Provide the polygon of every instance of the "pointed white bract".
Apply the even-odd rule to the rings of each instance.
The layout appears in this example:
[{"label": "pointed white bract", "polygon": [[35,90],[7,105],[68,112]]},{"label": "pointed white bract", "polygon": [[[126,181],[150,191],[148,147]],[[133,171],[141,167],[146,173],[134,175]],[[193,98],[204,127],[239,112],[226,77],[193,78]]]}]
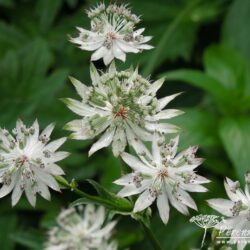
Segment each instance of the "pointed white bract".
[{"label": "pointed white bract", "polygon": [[27,198],[31,205],[35,207],[36,199],[36,194],[38,193],[45,199],[50,200],[50,192],[48,187],[59,192],[60,190],[59,186],[53,176],[59,176],[64,174],[63,170],[57,165],[57,162],[67,157],[69,153],[65,152],[55,152],[67,139],[63,138],[50,142],[50,136],[55,125],[51,124],[45,128],[39,136],[39,125],[36,120],[31,127],[26,127],[21,120],[17,120],[16,126],[11,133],[4,129],[0,129],[0,182],[2,186],[0,190],[0,198],[5,196],[12,192],[12,205],[14,206],[19,200],[23,192],[25,192]]},{"label": "pointed white bract", "polygon": [[91,30],[87,30],[82,28],[76,27],[79,31],[79,36],[74,38],[70,38],[70,41],[78,45],[80,49],[90,51],[96,51],[91,55],[91,60],[94,61],[102,58],[106,66],[115,58],[125,62],[126,59],[126,53],[137,53],[143,50],[148,50],[153,48],[152,46],[145,44],[152,38],[149,36],[143,36],[144,27],[135,31],[136,24],[140,21],[139,17],[131,13],[130,9],[125,5],[121,5],[111,4],[107,6],[103,3],[97,6],[97,7],[87,11],[88,16],[91,20]]},{"label": "pointed white bract", "polygon": [[71,110],[83,118],[81,119],[72,121],[65,125],[65,129],[73,132],[71,137],[75,139],[82,140],[89,139],[101,135],[99,140],[91,146],[90,155],[98,150],[111,144],[114,155],[117,156],[124,151],[127,144],[128,143],[136,148],[140,140],[145,141],[151,141],[153,131],[157,131],[161,133],[174,133],[179,131],[176,126],[166,123],[161,123],[165,120],[182,114],[181,111],[173,109],[164,109],[166,105],[179,94],[172,95],[158,100],[155,95],[157,91],[162,85],[165,79],[161,79],[153,83],[139,75],[137,69],[117,72],[114,63],[112,63],[107,73],[102,73],[100,76],[93,64],[91,67],[92,86],[88,87],[72,77],[71,80],[82,100],[78,101],[73,99],[64,99],[64,101]]},{"label": "pointed white bract", "polygon": [[249,188],[250,180],[250,173],[246,174],[246,179],[245,192],[241,189],[239,181],[235,181],[235,182],[228,178],[226,178],[224,184],[227,195],[230,199],[212,199],[208,200],[208,204],[214,209],[228,218],[223,219],[222,222],[217,225],[216,228],[230,231],[232,229],[231,240],[233,243],[235,240],[233,233],[237,232],[238,241],[237,246],[237,250],[243,250],[247,244],[247,240],[244,240],[245,232],[250,232],[250,186]]},{"label": "pointed white bract", "polygon": [[46,250],[67,250],[71,249],[78,250],[116,250],[118,247],[116,241],[112,240],[112,233],[116,223],[115,221],[108,222],[104,223],[105,219],[105,210],[102,206],[97,208],[91,204],[87,204],[84,209],[81,205],[77,208],[70,208],[61,212],[58,217],[57,222],[58,225],[52,228],[49,232],[49,237],[45,247]]},{"label": "pointed white bract", "polygon": [[152,154],[148,151],[146,147],[141,144],[137,151],[139,158],[125,152],[121,154],[122,159],[133,169],[133,173],[126,175],[115,181],[116,184],[124,186],[118,194],[123,197],[139,194],[139,196],[134,207],[134,212],[142,211],[148,207],[156,200],[160,216],[165,225],[168,221],[169,215],[169,203],[183,214],[188,214],[188,208],[197,209],[195,202],[187,192],[204,192],[208,190],[201,185],[210,181],[196,174],[194,170],[203,162],[203,159],[194,157],[198,147],[190,147],[183,152],[177,153],[178,143],[178,136],[167,144],[166,144],[163,137],[157,133],[154,133],[152,145]]}]

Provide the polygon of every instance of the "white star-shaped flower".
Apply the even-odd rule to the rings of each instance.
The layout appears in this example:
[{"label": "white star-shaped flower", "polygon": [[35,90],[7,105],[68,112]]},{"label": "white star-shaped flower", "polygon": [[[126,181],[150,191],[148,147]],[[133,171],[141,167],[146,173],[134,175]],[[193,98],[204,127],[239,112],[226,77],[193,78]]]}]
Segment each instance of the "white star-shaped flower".
[{"label": "white star-shaped flower", "polygon": [[102,207],[95,208],[95,206],[91,204],[87,204],[84,209],[80,206],[78,209],[70,208],[61,212],[58,217],[57,222],[58,225],[52,228],[49,232],[49,236],[48,241],[45,248],[47,250],[67,250],[71,249],[78,250],[117,250],[117,243],[111,239],[112,233],[117,221],[115,221],[104,223],[105,219],[105,209]]},{"label": "white star-shaped flower", "polygon": [[54,125],[52,124],[45,128],[39,136],[39,125],[36,120],[30,128],[26,127],[21,120],[17,120],[16,126],[11,133],[4,129],[0,129],[0,183],[3,184],[0,190],[0,198],[5,196],[12,191],[12,205],[14,206],[19,200],[23,192],[24,191],[28,200],[32,206],[35,206],[36,200],[36,193],[38,193],[45,199],[50,200],[50,193],[48,187],[57,191],[60,191],[59,186],[54,178],[54,176],[64,175],[63,171],[56,163],[68,156],[68,152],[55,152],[66,140],[66,138],[62,138],[49,143],[50,138]]},{"label": "white star-shaped flower", "polygon": [[[224,183],[226,192],[230,200],[220,198],[216,199],[212,199],[208,200],[208,204],[214,209],[223,215],[227,217],[226,219],[222,219],[224,220],[215,227],[219,229],[226,228],[228,231],[233,230],[237,232],[238,239],[237,238],[232,238],[232,243],[235,239],[238,241],[237,246],[237,250],[243,250],[247,243],[247,239],[248,238],[244,239],[244,232],[248,232],[248,237],[250,232],[250,191],[249,187],[250,183],[250,174],[246,174],[246,178],[245,193],[240,187],[240,183],[237,181],[235,182],[228,178],[227,177]],[[232,231],[231,237],[234,236]]]},{"label": "white star-shaped flower", "polygon": [[125,150],[127,142],[135,147],[140,140],[147,141],[151,141],[153,131],[157,131],[163,133],[174,133],[179,130],[176,126],[166,123],[160,121],[174,117],[184,112],[174,109],[164,109],[166,105],[179,94],[176,94],[159,99],[156,98],[156,93],[163,83],[165,79],[161,79],[152,83],[148,80],[139,75],[137,70],[130,70],[118,72],[112,63],[108,72],[101,75],[100,76],[93,64],[91,68],[92,87],[88,87],[75,79],[71,79],[78,93],[83,101],[79,101],[68,98],[63,100],[71,110],[84,118],[67,123],[64,128],[74,133],[70,136],[75,139],[82,140],[90,139],[102,134],[99,140],[93,144],[89,152],[90,155],[102,148],[109,146],[112,142],[112,149],[115,156],[117,156]]},{"label": "white star-shaped flower", "polygon": [[196,168],[203,162],[203,159],[194,157],[198,147],[190,147],[186,150],[177,154],[178,141],[178,137],[170,141],[169,144],[164,143],[164,138],[155,132],[152,145],[152,155],[145,146],[138,152],[139,158],[125,152],[121,154],[122,159],[132,168],[134,172],[126,175],[115,181],[114,183],[124,186],[118,194],[123,197],[139,194],[139,196],[135,203],[134,210],[135,213],[143,210],[148,207],[156,200],[161,219],[166,224],[169,218],[169,202],[180,212],[183,214],[188,214],[188,207],[196,210],[197,208],[195,202],[187,192],[204,192],[208,190],[200,184],[208,183],[210,181],[205,178],[196,174],[194,170]]},{"label": "white star-shaped flower", "polygon": [[115,4],[111,4],[106,7],[103,3],[87,12],[89,17],[91,20],[91,31],[78,27],[77,28],[80,32],[78,37],[72,38],[69,41],[78,45],[80,49],[90,51],[96,51],[91,55],[91,60],[94,61],[102,58],[106,66],[115,58],[124,61],[126,60],[126,53],[133,52],[131,53],[136,53],[153,48],[152,46],[145,44],[145,43],[152,39],[150,36],[143,36],[144,27],[135,31],[135,25],[141,20],[136,15],[132,14],[130,10],[124,5],[119,6]]}]

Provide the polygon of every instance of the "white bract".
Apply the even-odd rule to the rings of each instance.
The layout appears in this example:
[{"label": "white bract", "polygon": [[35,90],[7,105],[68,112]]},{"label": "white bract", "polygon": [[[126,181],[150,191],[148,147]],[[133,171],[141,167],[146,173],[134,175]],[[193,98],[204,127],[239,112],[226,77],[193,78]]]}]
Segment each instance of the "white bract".
[{"label": "white bract", "polygon": [[95,8],[87,11],[88,16],[91,20],[91,31],[78,27],[77,28],[80,32],[78,37],[72,38],[69,41],[78,45],[80,49],[90,51],[96,51],[91,55],[91,60],[94,61],[102,58],[106,66],[115,58],[124,61],[126,60],[126,53],[133,52],[131,53],[136,53],[153,48],[152,46],[145,44],[145,43],[152,39],[150,36],[143,36],[144,27],[135,31],[135,25],[141,20],[136,15],[132,14],[130,10],[124,5],[119,6],[115,4],[111,4],[106,7],[104,4],[100,4]]},{"label": "white bract", "polygon": [[203,162],[203,159],[194,157],[198,147],[190,147],[186,150],[177,154],[178,138],[172,139],[167,145],[164,141],[164,138],[155,132],[152,144],[152,154],[141,144],[140,152],[137,151],[139,158],[125,152],[121,154],[122,159],[134,170],[134,172],[126,175],[115,181],[116,184],[124,186],[118,194],[123,197],[140,194],[135,204],[134,209],[135,213],[143,210],[148,207],[156,200],[161,219],[166,224],[169,218],[169,202],[180,212],[184,214],[188,214],[188,207],[196,210],[197,208],[195,202],[187,192],[204,192],[208,190],[200,184],[210,182],[205,178],[196,174],[194,170],[196,168]]},{"label": "white bract", "polygon": [[131,70],[117,72],[114,64],[111,64],[107,73],[102,73],[100,76],[93,64],[91,68],[92,87],[88,87],[72,77],[71,80],[82,100],[80,101],[68,98],[63,100],[71,110],[84,118],[69,122],[64,128],[74,133],[70,136],[75,139],[82,140],[90,139],[102,134],[99,140],[93,144],[89,152],[90,155],[102,148],[108,146],[112,143],[113,154],[117,156],[124,151],[127,142],[135,147],[139,140],[148,141],[152,141],[152,132],[157,131],[161,133],[174,133],[179,130],[176,126],[166,123],[162,123],[161,120],[165,120],[176,116],[183,113],[175,109],[164,109],[166,105],[179,94],[176,94],[159,99],[156,98],[156,93],[163,83],[165,79],[161,79],[152,83],[148,80],[139,75],[137,70]]},{"label": "white bract", "polygon": [[95,205],[89,204],[85,206],[84,210],[82,206],[78,207],[78,211],[74,208],[70,208],[61,212],[57,220],[58,225],[53,228],[49,231],[49,238],[45,248],[47,250],[113,250],[117,250],[117,243],[111,239],[113,229],[116,224],[115,220],[104,224],[105,218],[105,209],[102,207],[95,208]]},{"label": "white bract", "polygon": [[247,173],[246,178],[245,193],[240,187],[240,183],[237,181],[235,182],[228,178],[227,177],[224,183],[226,192],[230,200],[221,198],[217,199],[212,199],[208,200],[208,204],[214,209],[223,215],[228,217],[215,227],[219,229],[227,228],[227,230],[233,230],[231,236],[234,237],[233,232],[237,232],[238,239],[237,238],[232,238],[232,243],[235,239],[238,241],[237,246],[238,250],[242,250],[246,246],[247,242],[244,238],[245,231],[247,232],[249,237],[250,229],[250,190],[249,185],[250,175]]},{"label": "white bract", "polygon": [[45,199],[50,200],[50,193],[48,187],[60,192],[59,186],[54,178],[54,176],[64,175],[63,171],[56,163],[68,156],[68,152],[55,152],[66,140],[66,138],[62,138],[49,143],[50,138],[54,125],[52,124],[45,128],[39,136],[39,125],[36,120],[30,128],[26,127],[21,120],[17,120],[16,127],[10,134],[6,129],[0,129],[0,183],[3,184],[0,190],[0,198],[5,196],[12,191],[12,205],[14,206],[19,200],[23,192],[24,191],[28,200],[32,206],[35,206],[36,200],[36,193],[38,193]]}]

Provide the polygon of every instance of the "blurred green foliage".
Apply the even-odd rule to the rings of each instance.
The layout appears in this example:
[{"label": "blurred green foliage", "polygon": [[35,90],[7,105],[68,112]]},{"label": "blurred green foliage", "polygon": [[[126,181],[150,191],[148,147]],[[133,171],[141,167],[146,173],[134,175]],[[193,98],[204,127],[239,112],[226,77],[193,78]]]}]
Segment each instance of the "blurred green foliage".
[{"label": "blurred green foliage", "polygon": [[[166,75],[166,83],[158,95],[162,96],[181,91],[185,92],[171,105],[185,110],[185,114],[173,121],[182,128],[181,147],[196,144],[200,145],[200,155],[207,159],[200,169],[201,173],[213,181],[208,186],[211,192],[195,195],[201,213],[214,213],[203,200],[226,195],[223,190],[223,178],[227,176],[243,180],[245,171],[249,170],[250,154],[250,45],[250,0],[244,0],[143,0],[128,1],[136,14],[142,14],[142,26],[146,28],[146,34],[154,36],[152,43],[156,49],[135,55],[129,55],[125,66],[119,63],[118,66],[123,68],[139,64],[142,75],[149,75],[153,78]],[[97,1],[63,0],[0,0],[0,127],[12,128],[18,116],[30,123],[37,118],[43,126],[53,121],[57,122],[55,137],[68,134],[62,128],[65,123],[73,119],[74,115],[58,99],[62,97],[72,97],[76,95],[68,80],[69,74],[89,85],[89,53],[81,51],[68,42],[68,34],[75,35],[75,26],[89,27],[84,10]],[[9,197],[0,200],[0,242],[1,250],[27,249],[41,249],[46,236],[46,229],[55,224],[55,216],[62,209],[80,197],[66,190],[61,194],[53,194],[52,203],[39,199],[36,209],[31,208],[24,197],[16,207],[11,208]],[[91,178],[99,182],[110,191],[116,192],[119,188],[111,183],[119,176],[124,166],[120,160],[113,157],[109,149],[103,150],[88,159],[87,154],[91,141],[81,142],[69,140],[63,148],[71,152],[71,156],[62,163],[69,181],[74,177],[80,184],[81,189],[92,194],[95,190],[84,180]],[[171,208],[170,223],[164,227],[153,207],[152,228],[165,250],[177,249],[184,250],[199,246],[203,231],[189,223],[189,217],[184,217]],[[128,247],[132,249],[153,249],[137,223],[128,216],[120,219],[116,235],[119,240],[121,249]]]}]

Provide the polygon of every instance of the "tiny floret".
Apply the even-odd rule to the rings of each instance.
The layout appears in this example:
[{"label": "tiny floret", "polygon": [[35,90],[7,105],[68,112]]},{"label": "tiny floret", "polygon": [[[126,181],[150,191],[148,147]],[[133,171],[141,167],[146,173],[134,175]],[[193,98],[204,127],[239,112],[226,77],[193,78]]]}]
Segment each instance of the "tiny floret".
[{"label": "tiny floret", "polygon": [[27,198],[31,205],[35,207],[36,199],[36,194],[38,193],[45,199],[50,200],[50,193],[48,187],[59,192],[60,190],[59,186],[53,176],[59,176],[64,174],[63,170],[55,163],[69,156],[67,152],[55,152],[66,140],[66,138],[61,138],[57,140],[50,142],[50,136],[55,125],[51,124],[45,128],[39,136],[39,125],[36,120],[31,127],[25,126],[21,120],[17,120],[16,126],[11,133],[4,129],[0,129],[0,182],[2,186],[0,190],[0,198],[6,196],[12,191],[12,205],[14,206],[19,200],[23,192],[25,192]]},{"label": "tiny floret", "polygon": [[78,250],[118,250],[117,242],[111,238],[116,222],[114,221],[104,223],[105,219],[105,209],[102,207],[95,208],[95,206],[91,204],[87,204],[84,209],[81,205],[76,208],[70,208],[61,212],[57,219],[57,226],[53,227],[49,232],[49,236],[44,250],[67,250],[71,249]]},{"label": "tiny floret", "polygon": [[166,105],[179,94],[176,94],[159,99],[156,98],[156,93],[163,83],[165,79],[161,79],[152,83],[147,79],[138,74],[137,70],[129,69],[131,70],[117,72],[113,62],[107,72],[100,75],[93,64],[91,66],[92,87],[88,87],[72,77],[71,80],[82,100],[80,101],[68,98],[63,100],[71,110],[83,118],[66,123],[65,129],[73,132],[71,137],[75,139],[82,140],[90,139],[95,137],[101,135],[100,139],[92,146],[89,152],[90,155],[102,148],[112,144],[112,149],[115,156],[120,155],[125,149],[127,143],[135,147],[139,146],[140,141],[152,141],[153,130],[162,133],[174,133],[178,131],[178,128],[172,124],[164,123],[162,121],[182,114],[181,111],[174,109],[164,109]]},{"label": "tiny floret", "polygon": [[118,194],[123,197],[139,194],[139,196],[134,207],[134,213],[139,212],[147,208],[156,200],[161,219],[166,224],[169,218],[169,203],[183,214],[188,214],[188,207],[196,210],[197,208],[195,203],[188,192],[204,192],[208,190],[201,185],[210,181],[194,172],[195,169],[203,162],[203,159],[194,157],[198,147],[190,147],[183,152],[177,153],[178,143],[178,136],[166,144],[163,137],[156,132],[154,134],[152,145],[152,155],[144,145],[143,153],[138,152],[139,158],[125,152],[121,154],[122,159],[132,168],[134,172],[126,175],[115,181],[116,184],[124,186]]},{"label": "tiny floret", "polygon": [[102,3],[87,11],[87,15],[91,20],[91,30],[88,30],[78,27],[79,32],[79,36],[74,38],[70,38],[70,41],[78,45],[80,49],[90,51],[96,51],[91,55],[91,60],[94,61],[102,58],[106,66],[115,58],[124,61],[126,60],[126,53],[133,52],[131,53],[136,53],[153,48],[152,46],[145,44],[145,43],[152,39],[150,36],[143,36],[144,27],[137,30],[135,30],[136,24],[140,22],[140,18],[134,14],[132,14],[130,9],[125,5],[121,5],[111,4],[107,6],[103,3]]}]

